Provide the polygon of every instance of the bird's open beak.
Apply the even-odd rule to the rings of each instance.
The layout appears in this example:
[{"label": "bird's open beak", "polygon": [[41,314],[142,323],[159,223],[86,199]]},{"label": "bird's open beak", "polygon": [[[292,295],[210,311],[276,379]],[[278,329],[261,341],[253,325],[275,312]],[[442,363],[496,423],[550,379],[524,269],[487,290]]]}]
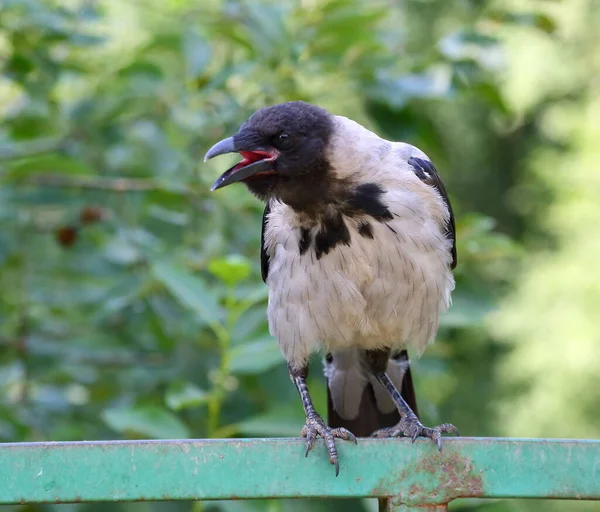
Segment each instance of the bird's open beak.
[{"label": "bird's open beak", "polygon": [[223,173],[214,183],[211,188],[211,191],[224,187],[232,183],[239,182],[260,174],[271,174],[275,173],[274,162],[277,156],[273,150],[268,151],[266,148],[259,147],[253,148],[237,148],[234,137],[230,137],[219,142],[209,149],[204,158],[205,162],[217,156],[228,153],[237,152],[241,154],[243,160]]}]

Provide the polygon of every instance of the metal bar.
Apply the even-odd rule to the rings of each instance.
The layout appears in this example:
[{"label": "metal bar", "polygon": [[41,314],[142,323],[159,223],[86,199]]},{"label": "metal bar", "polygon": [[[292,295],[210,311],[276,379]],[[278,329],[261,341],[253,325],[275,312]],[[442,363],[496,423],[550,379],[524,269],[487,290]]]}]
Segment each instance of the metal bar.
[{"label": "metal bar", "polygon": [[338,441],[341,469],[338,479],[329,463],[322,441],[316,443],[308,458],[304,458],[304,442],[298,439],[271,439],[140,441],[0,444],[0,504],[55,502],[172,500],[249,499],[255,498],[362,497],[394,498],[387,501],[388,510],[402,510],[399,505],[424,506],[442,505],[457,497],[600,499],[600,441],[467,438],[447,438],[441,454],[429,440],[420,440],[413,444],[407,439],[376,440],[360,438],[358,446]]}]

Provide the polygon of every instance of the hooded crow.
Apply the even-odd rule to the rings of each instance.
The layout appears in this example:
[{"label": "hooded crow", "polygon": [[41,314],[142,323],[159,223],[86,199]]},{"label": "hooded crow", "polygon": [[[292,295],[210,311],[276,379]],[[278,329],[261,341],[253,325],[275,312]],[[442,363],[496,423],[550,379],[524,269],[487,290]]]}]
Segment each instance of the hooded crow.
[{"label": "hooded crow", "polygon": [[[265,203],[261,240],[262,277],[269,289],[268,318],[271,333],[276,337],[305,410],[306,422],[301,435],[306,438],[306,455],[319,434],[325,441],[331,462],[339,474],[335,437],[356,442],[355,436],[431,438],[441,450],[441,433],[459,433],[453,425],[445,424],[432,428],[423,426],[418,418],[407,351],[409,347],[419,355],[436,336],[440,313],[447,310],[454,285],[453,270],[457,263],[454,217],[444,185],[429,158],[412,144],[386,141],[356,122],[307,103],[296,101],[263,108],[254,113],[236,134],[215,144],[207,153],[204,161],[225,153],[238,152],[244,159],[217,178],[212,190],[243,181],[251,192]],[[309,356],[320,349],[325,352],[325,373],[328,385],[328,425],[315,410],[306,382]]]}]

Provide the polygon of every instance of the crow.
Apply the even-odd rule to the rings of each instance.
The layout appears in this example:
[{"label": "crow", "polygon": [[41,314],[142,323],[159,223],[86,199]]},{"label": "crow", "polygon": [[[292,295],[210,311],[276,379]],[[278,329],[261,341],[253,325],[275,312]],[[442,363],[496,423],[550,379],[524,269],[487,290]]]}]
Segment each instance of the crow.
[{"label": "crow", "polygon": [[[261,274],[269,290],[267,314],[271,334],[275,336],[288,365],[289,374],[300,395],[306,418],[302,432],[308,454],[317,436],[323,437],[337,477],[339,468],[335,438],[356,442],[356,436],[431,438],[441,451],[441,433],[459,433],[451,423],[427,428],[418,419],[407,347],[420,355],[437,334],[440,313],[448,309],[455,284],[452,272],[457,262],[454,217],[446,190],[430,159],[417,148],[407,143],[387,141],[354,121],[308,103],[294,101],[258,109],[242,126],[236,134],[217,143],[206,153],[205,160],[227,153],[238,152],[243,160],[222,174],[210,189],[214,190],[242,181],[255,196],[266,203],[261,232]],[[307,385],[309,355],[320,350],[325,352],[325,372],[328,388],[328,423],[316,412]]]}]

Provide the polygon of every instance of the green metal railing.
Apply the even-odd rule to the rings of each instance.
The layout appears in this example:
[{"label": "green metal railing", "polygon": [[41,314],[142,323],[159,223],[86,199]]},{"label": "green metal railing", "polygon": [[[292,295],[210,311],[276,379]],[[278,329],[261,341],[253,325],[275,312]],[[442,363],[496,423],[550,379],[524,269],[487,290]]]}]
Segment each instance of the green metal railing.
[{"label": "green metal railing", "polygon": [[304,458],[304,442],[298,439],[262,439],[82,442],[0,444],[0,504],[36,503],[59,503],[160,500],[194,500],[327,497],[332,498],[368,497],[380,498],[380,510],[447,510],[447,503],[456,498],[539,498],[600,500],[600,441],[479,438],[446,438],[442,454],[427,440],[420,440],[413,444],[405,439],[378,440],[360,439],[358,446],[338,441],[340,460],[340,476],[336,478],[327,458],[322,441],[316,443],[308,458]]}]

